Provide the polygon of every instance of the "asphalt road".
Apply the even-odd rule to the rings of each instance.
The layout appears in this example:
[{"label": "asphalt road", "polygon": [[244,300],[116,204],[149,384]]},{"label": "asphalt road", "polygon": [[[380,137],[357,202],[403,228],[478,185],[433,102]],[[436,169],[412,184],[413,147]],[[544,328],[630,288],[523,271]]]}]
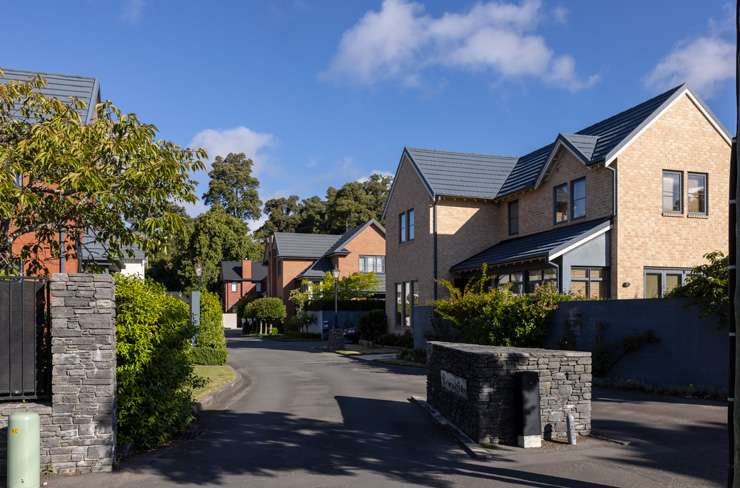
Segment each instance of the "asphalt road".
[{"label": "asphalt road", "polygon": [[216,486],[231,487],[383,487],[417,486],[434,487],[524,487],[556,488],[722,486],[725,475],[725,413],[722,405],[612,392],[598,392],[593,404],[594,430],[612,438],[630,442],[629,446],[593,439],[584,440],[576,447],[556,446],[538,450],[499,448],[493,461],[473,461],[420,408],[406,400],[411,395],[425,397],[425,376],[422,370],[384,366],[319,351],[317,342],[280,342],[234,337],[229,340],[231,366],[250,377],[251,385],[231,398],[220,409],[204,412],[197,435],[155,453],[140,455],[126,462],[117,473],[67,478],[51,477],[49,487],[113,488],[124,487]]}]

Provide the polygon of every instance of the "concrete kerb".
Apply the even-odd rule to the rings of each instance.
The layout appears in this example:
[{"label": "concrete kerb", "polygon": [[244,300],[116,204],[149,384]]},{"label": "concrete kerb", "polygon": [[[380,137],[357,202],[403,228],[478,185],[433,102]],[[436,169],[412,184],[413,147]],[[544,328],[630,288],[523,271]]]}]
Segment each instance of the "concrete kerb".
[{"label": "concrete kerb", "polygon": [[237,370],[232,368],[235,374],[235,378],[230,383],[219,389],[210,393],[200,400],[193,403],[193,411],[196,416],[204,410],[211,409],[215,407],[219,407],[227,403],[233,398],[249,389],[251,382],[248,376],[244,375]]}]

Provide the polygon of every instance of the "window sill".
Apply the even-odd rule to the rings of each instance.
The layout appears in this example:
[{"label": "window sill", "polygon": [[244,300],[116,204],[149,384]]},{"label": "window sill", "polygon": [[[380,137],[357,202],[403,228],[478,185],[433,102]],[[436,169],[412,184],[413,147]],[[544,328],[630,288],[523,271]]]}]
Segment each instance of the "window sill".
[{"label": "window sill", "polygon": [[663,211],[662,214],[662,216],[667,217],[684,217],[684,216],[683,212],[675,212]]},{"label": "window sill", "polygon": [[708,219],[708,214],[704,213],[688,213],[687,217],[690,218],[704,219]]}]

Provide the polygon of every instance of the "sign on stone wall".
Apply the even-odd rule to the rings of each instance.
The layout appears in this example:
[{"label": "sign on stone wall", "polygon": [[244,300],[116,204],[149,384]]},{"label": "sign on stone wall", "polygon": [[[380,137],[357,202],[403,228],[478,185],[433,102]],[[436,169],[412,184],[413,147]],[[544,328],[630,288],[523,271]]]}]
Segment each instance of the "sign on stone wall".
[{"label": "sign on stone wall", "polygon": [[455,375],[445,370],[440,370],[441,382],[442,388],[462,398],[467,399],[467,381],[463,378]]}]

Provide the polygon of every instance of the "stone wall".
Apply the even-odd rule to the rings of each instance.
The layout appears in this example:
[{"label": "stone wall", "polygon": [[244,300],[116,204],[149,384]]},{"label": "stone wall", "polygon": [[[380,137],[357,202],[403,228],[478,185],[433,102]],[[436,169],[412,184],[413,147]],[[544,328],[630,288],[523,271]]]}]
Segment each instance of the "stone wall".
[{"label": "stone wall", "polygon": [[566,439],[566,415],[572,413],[575,419],[577,432],[583,436],[591,432],[591,352],[497,347],[437,342],[428,342],[427,402],[477,442],[516,444],[520,423],[517,408],[519,393],[517,372],[536,371],[539,375],[539,388],[542,435],[547,439]]},{"label": "stone wall", "polygon": [[110,275],[76,274],[54,273],[50,281],[52,364],[52,399],[46,403],[0,403],[0,480],[5,479],[5,429],[8,417],[13,411],[27,409],[38,412],[41,417],[41,461],[43,470],[54,473],[71,474],[111,470],[115,452],[115,367],[114,281]]}]

